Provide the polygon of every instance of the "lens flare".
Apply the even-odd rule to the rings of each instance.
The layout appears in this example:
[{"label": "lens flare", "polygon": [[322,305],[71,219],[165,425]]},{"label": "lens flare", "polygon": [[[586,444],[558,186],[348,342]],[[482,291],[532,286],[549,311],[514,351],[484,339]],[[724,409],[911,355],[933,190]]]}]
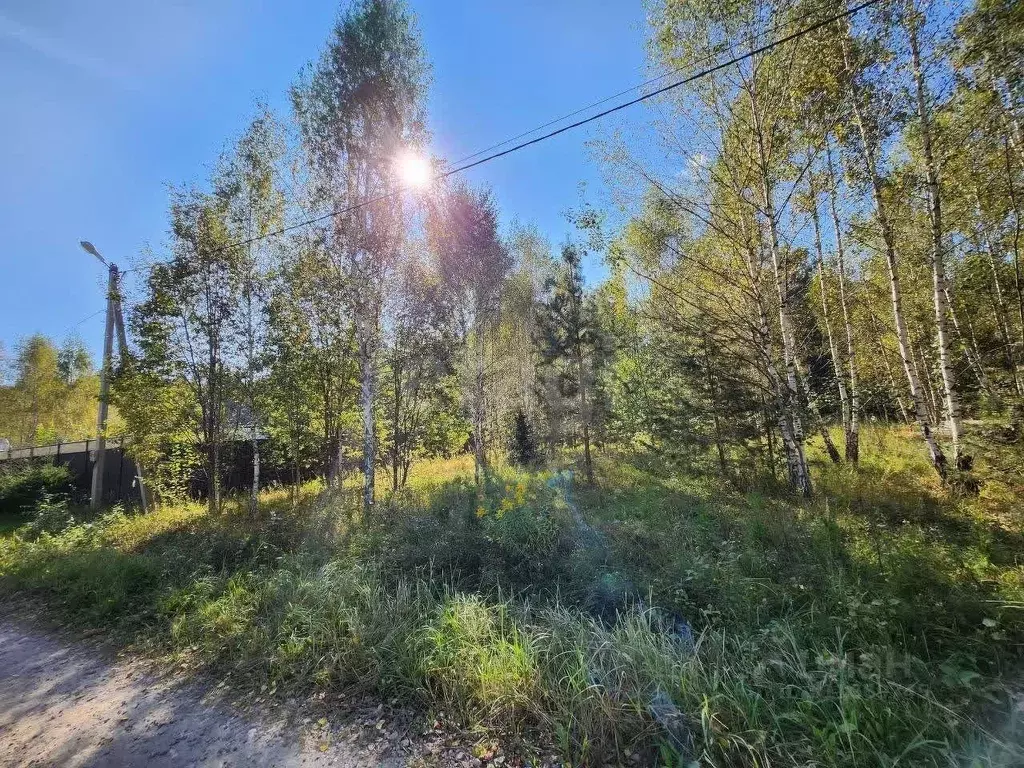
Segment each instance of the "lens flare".
[{"label": "lens flare", "polygon": [[433,171],[427,157],[413,150],[405,150],[396,160],[396,167],[398,175],[403,185],[411,189],[423,189],[429,185],[433,176]]}]

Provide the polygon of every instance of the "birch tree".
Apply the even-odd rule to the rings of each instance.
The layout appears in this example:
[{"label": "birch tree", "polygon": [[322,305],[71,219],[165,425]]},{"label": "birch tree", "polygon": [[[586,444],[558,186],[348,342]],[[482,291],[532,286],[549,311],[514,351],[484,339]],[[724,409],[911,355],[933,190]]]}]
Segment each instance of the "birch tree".
[{"label": "birch tree", "polygon": [[276,183],[275,166],[283,153],[280,131],[267,107],[260,107],[257,115],[240,139],[221,173],[220,186],[228,213],[230,229],[237,253],[232,262],[236,270],[241,300],[232,322],[233,345],[239,358],[239,395],[245,411],[252,456],[252,471],[248,506],[252,515],[258,511],[260,484],[260,434],[264,426],[260,388],[265,377],[267,330],[267,281],[271,267],[269,252],[277,243],[267,238],[270,232],[280,226],[283,213],[283,196]]},{"label": "birch tree", "polygon": [[933,295],[939,363],[947,418],[951,435],[954,466],[959,469],[969,468],[971,459],[962,453],[962,430],[959,393],[952,367],[947,319],[948,312],[947,301],[948,288],[946,282],[944,260],[942,205],[938,167],[933,149],[933,123],[927,98],[925,79],[922,66],[919,37],[920,17],[912,2],[905,19],[911,52],[915,100],[927,191],[933,285]]},{"label": "birch tree", "polygon": [[189,419],[203,456],[203,467],[207,481],[207,500],[210,513],[218,513],[221,507],[222,451],[226,439],[227,411],[232,375],[228,352],[231,325],[239,303],[238,271],[234,262],[238,252],[231,245],[224,196],[187,188],[175,191],[171,208],[171,259],[151,267],[147,275],[144,300],[133,310],[133,325],[143,351],[136,366],[142,374],[172,390],[177,382],[185,382],[191,398],[175,400],[194,412]]},{"label": "birch tree", "polygon": [[487,469],[487,381],[488,339],[495,326],[503,284],[512,266],[511,256],[498,234],[497,210],[490,193],[458,183],[436,192],[429,203],[426,224],[428,243],[434,258],[456,330],[456,337],[464,353],[464,369],[467,380],[467,406],[473,426],[474,475],[478,488],[482,488]]},{"label": "birch tree", "polygon": [[854,51],[854,42],[846,33],[841,36],[843,64],[850,90],[850,102],[859,139],[855,144],[855,150],[859,155],[871,192],[875,216],[880,231],[889,279],[890,301],[900,357],[908,383],[912,410],[936,471],[945,478],[947,471],[947,459],[934,434],[912,348],[904,312],[897,245],[889,210],[885,185],[881,171],[879,155],[882,145],[885,116],[881,110],[871,108],[879,102],[869,99],[869,88],[865,82],[864,71],[867,65],[863,55]]},{"label": "birch tree", "polygon": [[395,197],[399,189],[395,163],[405,148],[420,141],[424,130],[422,102],[426,84],[426,67],[415,22],[400,0],[360,0],[342,13],[318,62],[306,70],[291,94],[316,193],[323,210],[332,214],[327,245],[340,290],[336,300],[350,307],[358,353],[362,434],[363,507],[368,515],[374,507],[377,448],[375,408],[383,294],[387,276],[398,257],[405,232],[401,206]]}]

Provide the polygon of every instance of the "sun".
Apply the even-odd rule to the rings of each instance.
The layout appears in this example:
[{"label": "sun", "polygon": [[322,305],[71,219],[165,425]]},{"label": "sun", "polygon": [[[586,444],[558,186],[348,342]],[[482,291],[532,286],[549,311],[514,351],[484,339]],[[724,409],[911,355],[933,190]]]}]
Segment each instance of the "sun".
[{"label": "sun", "polygon": [[395,163],[398,175],[403,185],[411,189],[422,189],[428,186],[433,178],[433,171],[428,158],[422,154],[410,149],[402,152],[396,159]]}]

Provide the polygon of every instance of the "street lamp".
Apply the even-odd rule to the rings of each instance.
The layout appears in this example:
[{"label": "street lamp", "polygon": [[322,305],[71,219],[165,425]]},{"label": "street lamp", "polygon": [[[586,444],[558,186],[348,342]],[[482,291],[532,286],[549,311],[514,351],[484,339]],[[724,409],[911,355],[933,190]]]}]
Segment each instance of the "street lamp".
[{"label": "street lamp", "polygon": [[[106,438],[109,398],[110,377],[113,351],[113,335],[116,328],[121,359],[127,354],[127,345],[121,309],[119,285],[119,271],[116,264],[105,259],[90,241],[82,240],[79,244],[84,251],[93,256],[108,268],[108,279],[106,316],[97,423],[98,438],[96,455],[91,480],[90,507],[95,510],[101,505],[103,490],[103,479],[105,466]],[[146,511],[145,491],[141,467],[137,467],[143,511]]]},{"label": "street lamp", "polygon": [[95,247],[90,241],[83,240],[79,243],[83,250],[98,259],[100,262],[109,267],[108,263]]},{"label": "street lamp", "polygon": [[111,363],[113,347],[114,313],[114,302],[116,298],[118,271],[115,264],[107,262],[93,245],[88,241],[82,240],[79,245],[88,253],[96,258],[108,268],[108,276],[106,317],[100,385],[97,430],[98,434],[96,456],[93,466],[90,496],[90,507],[97,510],[102,500],[105,463],[106,441]]}]

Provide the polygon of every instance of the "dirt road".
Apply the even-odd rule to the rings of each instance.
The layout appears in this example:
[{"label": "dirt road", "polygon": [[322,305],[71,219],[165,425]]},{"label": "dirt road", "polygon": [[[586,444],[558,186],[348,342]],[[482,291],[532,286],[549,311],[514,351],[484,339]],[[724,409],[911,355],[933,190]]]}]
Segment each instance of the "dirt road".
[{"label": "dirt road", "polygon": [[398,766],[405,762],[400,756],[384,757],[386,745],[359,737],[369,729],[357,722],[347,729],[319,719],[293,718],[290,723],[280,716],[244,714],[216,700],[196,683],[180,683],[155,673],[142,663],[119,660],[99,646],[32,629],[6,618],[0,618],[0,766],[205,766]]}]

